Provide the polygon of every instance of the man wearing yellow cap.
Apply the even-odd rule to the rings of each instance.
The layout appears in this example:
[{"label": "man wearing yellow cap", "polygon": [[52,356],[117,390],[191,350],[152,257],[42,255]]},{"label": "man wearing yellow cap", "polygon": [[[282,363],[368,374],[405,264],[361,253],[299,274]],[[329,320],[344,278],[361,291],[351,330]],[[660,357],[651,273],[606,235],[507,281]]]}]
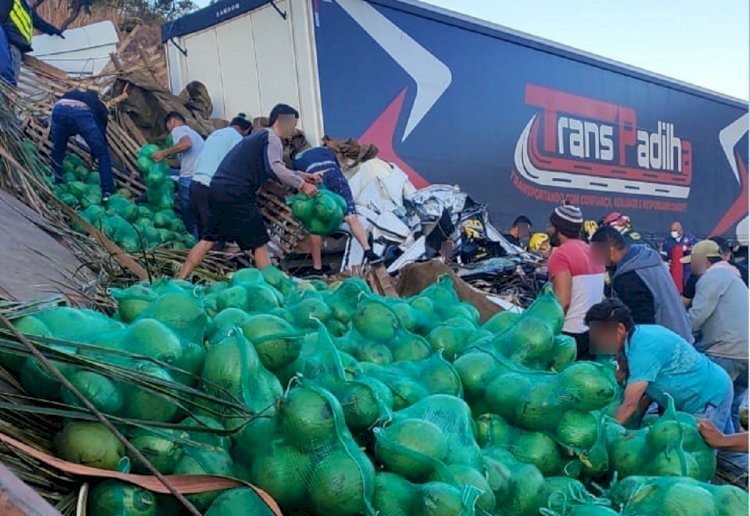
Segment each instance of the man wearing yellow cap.
[{"label": "man wearing yellow cap", "polygon": [[701,332],[700,342],[696,345],[712,360],[724,368],[734,383],[735,398],[732,414],[737,425],[739,404],[747,391],[748,357],[748,289],[742,280],[737,269],[724,260],[719,245],[711,240],[702,240],[693,247],[690,255],[682,258],[682,263],[690,265],[691,273],[701,276],[696,285],[696,292],[688,316],[692,330]]}]

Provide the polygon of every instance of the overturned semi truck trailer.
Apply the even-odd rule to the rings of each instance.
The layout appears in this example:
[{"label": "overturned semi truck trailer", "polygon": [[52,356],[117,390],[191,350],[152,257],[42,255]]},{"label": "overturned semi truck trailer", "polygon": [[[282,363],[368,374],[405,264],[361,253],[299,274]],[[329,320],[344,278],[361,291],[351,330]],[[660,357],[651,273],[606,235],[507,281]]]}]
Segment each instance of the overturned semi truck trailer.
[{"label": "overturned semi truck trailer", "polygon": [[417,187],[438,183],[457,184],[478,201],[488,204],[495,224],[501,228],[522,212],[542,228],[552,207],[565,200],[581,206],[587,219],[595,219],[614,210],[627,213],[641,232],[664,233],[675,218],[696,234],[736,236],[747,243],[748,199],[748,112],[746,102],[428,5],[406,0],[224,0],[162,27],[172,89],[177,92],[194,79],[206,84],[214,100],[215,116],[228,118],[237,113],[266,114],[277,101],[299,106],[302,126],[312,142],[326,134],[340,138],[353,137],[378,146],[382,157],[401,166]]}]

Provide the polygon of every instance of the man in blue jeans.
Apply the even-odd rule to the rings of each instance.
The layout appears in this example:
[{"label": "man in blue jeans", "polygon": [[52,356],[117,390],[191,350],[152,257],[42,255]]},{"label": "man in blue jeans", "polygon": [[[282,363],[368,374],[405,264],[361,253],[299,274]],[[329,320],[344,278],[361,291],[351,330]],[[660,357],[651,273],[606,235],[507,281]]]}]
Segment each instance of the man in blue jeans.
[{"label": "man in blue jeans", "polygon": [[106,139],[106,131],[108,119],[108,111],[96,92],[89,90],[85,91],[73,90],[63,95],[55,104],[52,111],[50,135],[53,145],[51,158],[56,182],[62,182],[62,163],[67,147],[68,140],[75,135],[80,135],[86,143],[91,153],[98,163],[103,202],[107,200],[114,190],[114,182],[110,155]]},{"label": "man in blue jeans", "polygon": [[187,230],[197,238],[199,237],[198,224],[198,218],[190,198],[190,190],[192,178],[195,174],[199,157],[203,149],[204,139],[194,130],[187,125],[185,117],[177,112],[169,112],[165,120],[165,128],[170,132],[174,144],[170,148],[153,153],[153,161],[159,162],[173,155],[179,155],[180,167],[178,184],[181,215]]}]

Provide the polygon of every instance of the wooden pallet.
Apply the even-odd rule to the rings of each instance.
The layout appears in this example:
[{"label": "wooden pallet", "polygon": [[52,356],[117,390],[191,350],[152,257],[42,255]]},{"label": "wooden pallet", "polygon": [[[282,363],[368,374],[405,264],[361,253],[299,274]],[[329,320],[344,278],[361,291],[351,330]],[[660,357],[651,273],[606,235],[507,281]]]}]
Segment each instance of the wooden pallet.
[{"label": "wooden pallet", "polygon": [[399,297],[398,293],[394,285],[391,277],[384,265],[382,263],[375,266],[371,266],[366,276],[366,280],[372,289],[379,294],[388,297]]},{"label": "wooden pallet", "polygon": [[258,203],[269,233],[271,249],[276,260],[280,260],[289,254],[293,253],[301,242],[309,236],[300,222],[293,216],[290,209],[285,202],[285,197],[292,194],[292,190],[275,182],[267,181],[258,192]]}]

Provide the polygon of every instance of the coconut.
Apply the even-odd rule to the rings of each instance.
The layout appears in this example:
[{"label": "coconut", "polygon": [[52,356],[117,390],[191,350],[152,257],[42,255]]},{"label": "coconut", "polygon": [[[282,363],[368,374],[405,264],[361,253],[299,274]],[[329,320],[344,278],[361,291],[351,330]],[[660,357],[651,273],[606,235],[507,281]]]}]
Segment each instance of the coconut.
[{"label": "coconut", "polygon": [[[188,431],[189,439],[192,441],[227,450],[231,447],[231,437],[203,431]],[[179,423],[180,426],[185,426],[200,429],[208,429],[224,431],[225,427],[221,422],[207,415],[194,415],[186,418]]]},{"label": "coconut", "polygon": [[245,487],[230,490],[223,493],[212,503],[205,516],[245,516],[249,515],[258,516],[272,516],[275,514],[252,488]]},{"label": "coconut", "polygon": [[115,480],[106,480],[92,489],[88,498],[89,513],[93,516],[103,515],[114,516],[157,516],[157,502],[154,494],[135,485]]},{"label": "coconut", "polygon": [[71,462],[102,469],[115,470],[121,458],[125,457],[125,449],[123,445],[103,424],[96,422],[74,421],[65,425],[61,431],[56,434],[54,441],[57,456]]},{"label": "coconut", "polygon": [[155,319],[141,318],[130,326],[124,336],[124,345],[127,350],[133,353],[142,355],[170,364],[176,365],[182,354],[183,349],[179,339],[168,327]]},{"label": "coconut", "polygon": [[300,353],[301,347],[300,339],[296,338],[296,333],[293,327],[281,318],[272,315],[260,314],[251,317],[241,324],[241,328],[245,336],[253,343],[264,366],[271,371],[278,369],[296,360]]},{"label": "coconut", "polygon": [[439,428],[432,423],[418,419],[403,419],[377,432],[377,441],[375,452],[377,457],[387,470],[400,475],[412,481],[421,482],[427,480],[435,470],[435,464],[439,463],[445,459],[448,451],[448,444],[445,436]]},{"label": "coconut", "polygon": [[316,514],[356,515],[368,513],[368,501],[372,496],[375,472],[372,463],[362,453],[362,460],[357,460],[357,456],[350,454],[344,448],[333,452],[318,462],[312,470],[309,480],[309,494],[313,509]]},{"label": "coconut", "polygon": [[[176,465],[174,471],[174,475],[208,475],[233,476],[233,466],[231,458],[225,450],[218,448],[186,448],[182,456]],[[203,493],[187,495],[187,497],[201,512],[206,511],[213,502],[221,493],[221,491],[211,491]]]},{"label": "coconut", "polygon": [[336,425],[334,413],[336,409],[341,410],[340,406],[333,407],[331,401],[338,403],[335,399],[331,400],[318,391],[307,387],[300,387],[291,391],[281,403],[279,410],[279,426],[291,444],[297,446],[302,450],[311,450],[323,445],[334,443],[337,439]]},{"label": "coconut", "polygon": [[207,325],[207,317],[199,300],[192,295],[183,293],[166,293],[155,301],[144,311],[140,314],[139,319],[152,318],[162,323],[172,330],[179,338],[198,344],[202,344]]},{"label": "coconut", "polygon": [[138,284],[123,290],[119,289],[111,289],[111,294],[118,304],[118,315],[123,322],[129,323],[135,320],[157,297],[155,293],[147,286]]},{"label": "coconut", "polygon": [[217,310],[222,311],[231,308],[239,309],[243,311],[248,311],[250,304],[250,294],[245,286],[233,286],[222,291],[217,298]]},{"label": "coconut", "polygon": [[282,440],[273,441],[267,451],[258,455],[253,462],[250,471],[250,479],[251,483],[263,489],[287,511],[303,507],[307,491],[306,481],[312,468],[311,455],[302,453],[294,447],[288,445]]},{"label": "coconut", "polygon": [[[81,370],[73,373],[67,376],[72,385],[89,401],[99,410],[106,414],[115,415],[121,410],[124,402],[124,396],[120,389],[113,381],[102,375],[91,371]],[[84,406],[73,393],[63,386],[61,388],[61,398],[64,403],[75,406]]]},{"label": "coconut", "polygon": [[[182,453],[182,446],[176,439],[188,439],[188,433],[170,429],[155,429],[139,428],[130,433],[130,443],[143,454],[160,473],[167,474],[172,473]],[[135,457],[131,457],[131,463],[135,473],[151,474]]]},{"label": "coconut", "polygon": [[[165,394],[159,393],[135,384],[126,385],[126,402],[124,406],[124,412],[129,417],[148,421],[173,422],[179,415],[180,409],[173,398]],[[135,366],[135,372],[142,375],[148,375],[165,382],[174,382],[173,376],[163,368],[151,363],[143,362]]]},{"label": "coconut", "polygon": [[[37,318],[32,316],[27,316],[12,322],[14,326],[20,333],[29,336],[52,337],[52,334],[48,327]],[[21,369],[26,361],[27,356],[4,351],[0,353],[0,365],[12,371],[17,372]]]}]

